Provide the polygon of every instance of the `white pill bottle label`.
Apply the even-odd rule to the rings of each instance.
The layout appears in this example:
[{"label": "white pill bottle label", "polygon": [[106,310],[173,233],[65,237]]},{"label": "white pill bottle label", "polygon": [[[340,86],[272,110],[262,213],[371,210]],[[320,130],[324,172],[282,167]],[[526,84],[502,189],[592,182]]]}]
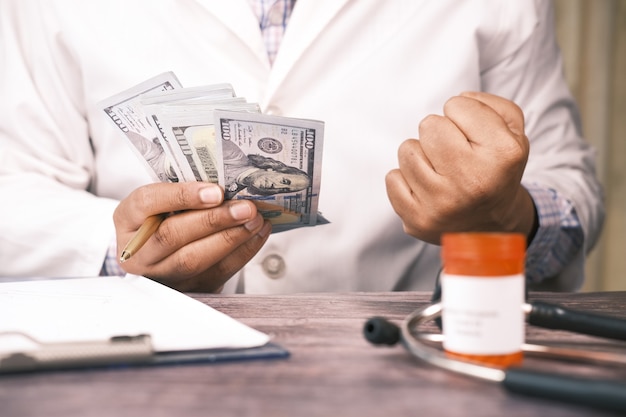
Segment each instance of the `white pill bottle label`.
[{"label": "white pill bottle label", "polygon": [[471,355],[505,355],[521,351],[525,333],[523,305],[524,301],[524,274],[501,276],[467,276],[442,273],[441,279],[442,299],[442,321],[444,341],[443,346],[446,351]]}]

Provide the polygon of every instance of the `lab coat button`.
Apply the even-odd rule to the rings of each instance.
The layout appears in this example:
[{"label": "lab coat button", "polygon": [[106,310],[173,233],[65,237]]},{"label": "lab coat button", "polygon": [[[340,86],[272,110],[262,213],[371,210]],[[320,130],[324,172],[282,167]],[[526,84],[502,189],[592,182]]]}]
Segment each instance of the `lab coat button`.
[{"label": "lab coat button", "polygon": [[274,279],[278,279],[284,275],[286,269],[286,265],[284,259],[280,256],[276,254],[271,254],[264,259],[262,263],[263,270],[268,277]]},{"label": "lab coat button", "polygon": [[280,116],[282,115],[282,111],[279,107],[270,105],[271,106],[268,106],[265,112],[265,114],[269,115]]}]

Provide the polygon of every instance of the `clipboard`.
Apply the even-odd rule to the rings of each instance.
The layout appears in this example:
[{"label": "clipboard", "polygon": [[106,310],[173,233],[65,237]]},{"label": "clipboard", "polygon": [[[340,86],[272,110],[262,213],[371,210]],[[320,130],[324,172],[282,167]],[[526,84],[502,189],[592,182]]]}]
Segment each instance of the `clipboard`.
[{"label": "clipboard", "polygon": [[280,358],[288,358],[289,352],[271,341],[270,337],[184,294],[144,277],[130,275],[123,277],[101,277],[23,280],[0,283],[0,374],[8,374],[49,370],[108,367],[153,366]]}]

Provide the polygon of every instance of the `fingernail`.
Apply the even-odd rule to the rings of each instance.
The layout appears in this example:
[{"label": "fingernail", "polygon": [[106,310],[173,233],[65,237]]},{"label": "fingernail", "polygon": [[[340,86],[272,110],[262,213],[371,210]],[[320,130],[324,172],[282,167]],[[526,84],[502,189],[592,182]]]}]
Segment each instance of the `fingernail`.
[{"label": "fingernail", "polygon": [[257,216],[251,220],[250,221],[245,223],[244,226],[248,231],[250,231],[254,230],[260,226],[264,220],[261,216]]},{"label": "fingernail", "polygon": [[263,227],[263,228],[256,234],[262,238],[266,238],[270,233],[272,229],[272,226],[270,222],[266,222]]},{"label": "fingernail", "polygon": [[221,190],[216,186],[203,187],[205,188],[200,189],[199,194],[200,198],[203,203],[212,204],[218,204],[221,202],[222,196]]},{"label": "fingernail", "polygon": [[243,220],[251,217],[251,209],[248,203],[242,202],[236,202],[230,206],[230,212],[234,219],[239,220]]}]

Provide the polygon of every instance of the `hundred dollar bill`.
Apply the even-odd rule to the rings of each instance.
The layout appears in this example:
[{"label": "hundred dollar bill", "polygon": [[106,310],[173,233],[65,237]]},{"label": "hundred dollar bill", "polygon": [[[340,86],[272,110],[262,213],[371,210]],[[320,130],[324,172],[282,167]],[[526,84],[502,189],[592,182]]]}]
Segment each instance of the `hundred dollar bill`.
[{"label": "hundred dollar bill", "polygon": [[154,125],[158,127],[163,141],[172,152],[171,156],[179,170],[184,181],[195,181],[218,182],[218,168],[221,164],[217,162],[214,119],[214,109],[219,108],[227,108],[242,111],[259,112],[259,106],[254,103],[248,103],[242,98],[235,97],[225,100],[205,101],[201,104],[181,105],[177,102],[160,105],[147,105],[145,112],[151,116]]},{"label": "hundred dollar bill", "polygon": [[128,139],[132,149],[147,166],[155,181],[169,182],[186,181],[218,182],[224,188],[226,199],[243,198],[254,200],[261,214],[272,222],[274,233],[302,226],[329,223],[317,210],[321,175],[321,158],[324,123],[319,121],[262,115],[258,104],[246,102],[245,98],[236,96],[231,85],[227,83],[188,88],[183,88],[173,73],[166,72],[99,103],[108,117]]},{"label": "hundred dollar bill", "polygon": [[142,105],[146,106],[154,104],[172,104],[177,105],[209,103],[218,100],[225,100],[236,97],[232,85],[225,83],[194,87],[189,87],[166,91],[157,91],[143,94],[140,101]]},{"label": "hundred dollar bill", "polygon": [[260,212],[273,223],[273,232],[288,230],[297,227],[318,224],[318,200],[320,189],[324,123],[320,121],[282,117],[232,111],[215,110],[215,123],[218,135],[217,143],[218,159],[222,164],[219,183],[224,185],[226,199],[250,199],[255,201]]},{"label": "hundred dollar bill", "polygon": [[114,124],[121,130],[131,143],[133,149],[147,165],[151,174],[155,180],[166,182],[177,182],[180,175],[178,168],[168,156],[169,152],[165,149],[158,132],[150,123],[144,112],[141,102],[142,96],[150,93],[170,91],[181,87],[180,83],[172,72],[166,72],[150,79],[138,85],[99,103],[100,106]]},{"label": "hundred dollar bill", "polygon": [[203,100],[207,98],[214,100],[224,98],[235,97],[235,91],[232,85],[227,83],[204,85],[193,87],[186,87],[175,90],[146,93],[141,99],[141,103],[145,105],[160,103],[169,103],[185,101]]},{"label": "hundred dollar bill", "polygon": [[[194,141],[180,129],[172,130],[173,125],[186,124],[181,120],[203,115],[212,110],[219,104],[227,108],[247,102],[244,98],[236,97],[232,86],[226,83],[164,91],[157,91],[144,94],[140,100],[149,121],[159,134],[167,155],[181,181],[214,181],[210,174],[206,175],[200,160],[200,155],[206,156],[205,147],[197,151],[193,144],[204,143],[204,135],[193,133]],[[212,112],[206,119],[213,121]]]}]

